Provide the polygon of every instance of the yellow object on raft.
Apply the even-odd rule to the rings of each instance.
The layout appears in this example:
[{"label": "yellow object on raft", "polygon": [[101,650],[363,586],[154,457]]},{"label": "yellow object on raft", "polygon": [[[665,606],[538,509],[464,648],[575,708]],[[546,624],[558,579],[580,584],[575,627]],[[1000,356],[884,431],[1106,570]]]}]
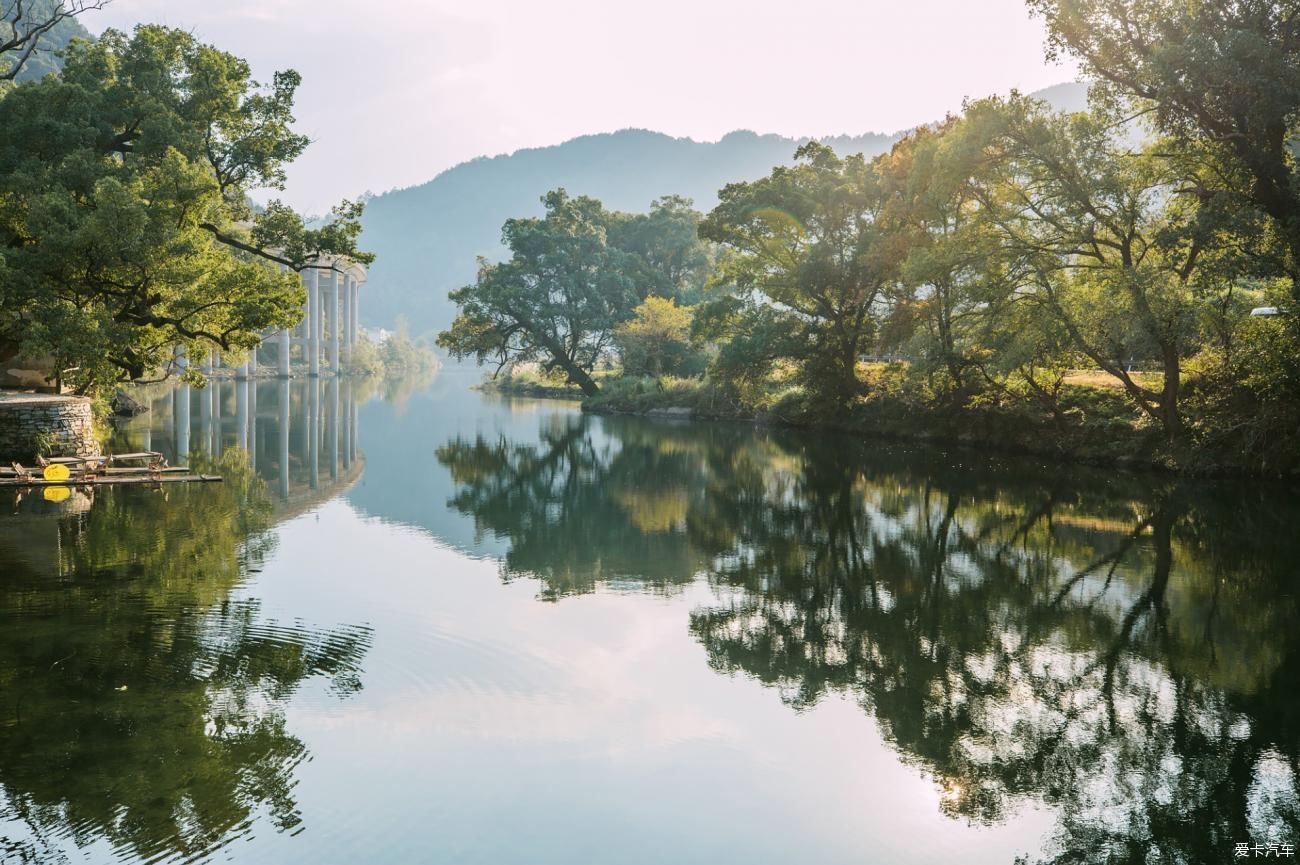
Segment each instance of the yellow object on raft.
[{"label": "yellow object on raft", "polygon": [[62,481],[67,480],[70,476],[70,472],[67,465],[55,463],[45,467],[43,471],[43,476],[46,481]]}]

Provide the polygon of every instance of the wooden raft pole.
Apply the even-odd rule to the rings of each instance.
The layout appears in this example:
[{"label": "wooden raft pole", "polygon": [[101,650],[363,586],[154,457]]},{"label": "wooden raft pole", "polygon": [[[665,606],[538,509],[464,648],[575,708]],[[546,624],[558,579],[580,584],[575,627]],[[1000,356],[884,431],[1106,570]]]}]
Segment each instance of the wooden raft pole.
[{"label": "wooden raft pole", "polygon": [[65,480],[52,481],[37,477],[22,478],[13,476],[0,476],[0,487],[12,488],[17,487],[28,488],[66,487],[125,485],[149,485],[165,483],[210,483],[223,481],[222,476],[199,474],[170,474],[155,476],[145,473],[132,475],[112,475],[87,478],[71,477]]},{"label": "wooden raft pole", "polygon": [[0,487],[58,487],[173,483],[184,482],[220,482],[222,477],[191,472],[188,467],[171,467],[160,452],[146,451],[142,452],[101,456],[77,457],[37,458],[37,467],[29,468],[15,462],[8,466],[0,466]]}]

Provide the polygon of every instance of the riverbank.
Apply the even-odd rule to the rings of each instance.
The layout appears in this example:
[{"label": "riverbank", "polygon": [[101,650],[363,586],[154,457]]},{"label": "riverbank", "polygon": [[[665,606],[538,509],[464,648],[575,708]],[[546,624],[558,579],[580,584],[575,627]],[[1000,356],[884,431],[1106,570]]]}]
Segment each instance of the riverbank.
[{"label": "riverbank", "polygon": [[1063,385],[1051,412],[1020,401],[999,400],[986,395],[959,408],[940,406],[888,388],[875,388],[847,410],[829,415],[810,404],[798,388],[770,394],[752,403],[703,379],[667,379],[659,381],[608,376],[597,395],[585,396],[575,387],[551,384],[526,376],[504,377],[483,386],[483,390],[504,395],[580,400],[584,413],[641,416],[681,420],[728,421],[812,429],[826,429],[894,441],[912,441],[1062,460],[1087,465],[1208,476],[1300,477],[1300,463],[1279,459],[1261,464],[1235,459],[1233,454],[1199,441],[1194,430],[1183,442],[1171,443],[1150,419],[1140,413],[1119,389],[1088,383]]}]

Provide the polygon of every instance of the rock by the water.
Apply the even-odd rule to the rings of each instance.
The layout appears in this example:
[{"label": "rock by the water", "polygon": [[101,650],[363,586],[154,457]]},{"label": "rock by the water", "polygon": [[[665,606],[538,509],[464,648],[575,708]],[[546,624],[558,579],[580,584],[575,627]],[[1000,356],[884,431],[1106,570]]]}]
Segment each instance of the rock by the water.
[{"label": "rock by the water", "polygon": [[133,398],[121,389],[117,389],[111,404],[113,413],[119,416],[132,417],[147,412],[148,408]]}]

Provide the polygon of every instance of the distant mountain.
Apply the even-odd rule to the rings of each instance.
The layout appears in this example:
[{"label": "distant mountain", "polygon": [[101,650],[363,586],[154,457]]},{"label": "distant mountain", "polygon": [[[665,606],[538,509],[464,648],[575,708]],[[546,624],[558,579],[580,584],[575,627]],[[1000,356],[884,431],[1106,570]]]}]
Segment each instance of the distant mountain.
[{"label": "distant mountain", "polygon": [[[62,67],[62,62],[56,53],[66,47],[73,38],[94,39],[76,17],[69,17],[62,20],[39,38],[37,49],[20,70],[16,80],[20,82],[38,80],[48,74],[58,72]],[[36,22],[47,20],[58,7],[57,0],[38,0],[28,5],[24,21]],[[19,6],[14,4],[0,3],[5,9],[5,19],[11,22]]]},{"label": "distant mountain", "polygon": [[[689,196],[702,211],[715,205],[717,191],[727,183],[764,176],[777,164],[789,164],[797,147],[807,140],[738,130],[715,142],[699,142],[644,130],[627,130],[580,137],[552,147],[521,150],[509,155],[476,159],[449,169],[425,184],[376,196],[367,202],[362,247],[377,253],[362,306],[363,324],[390,327],[399,315],[406,316],[415,335],[438,330],[449,325],[455,313],[446,293],[474,280],[477,256],[501,257],[500,230],[506,218],[542,214],[541,195],[561,185],[571,193],[593,195],[612,209],[634,212],[647,211],[652,200],[669,193]],[[870,134],[820,139],[841,154],[862,153],[871,156],[887,151],[903,134]],[[1086,85],[1065,83],[1035,94],[1062,110],[1077,110],[1086,102]]]}]

